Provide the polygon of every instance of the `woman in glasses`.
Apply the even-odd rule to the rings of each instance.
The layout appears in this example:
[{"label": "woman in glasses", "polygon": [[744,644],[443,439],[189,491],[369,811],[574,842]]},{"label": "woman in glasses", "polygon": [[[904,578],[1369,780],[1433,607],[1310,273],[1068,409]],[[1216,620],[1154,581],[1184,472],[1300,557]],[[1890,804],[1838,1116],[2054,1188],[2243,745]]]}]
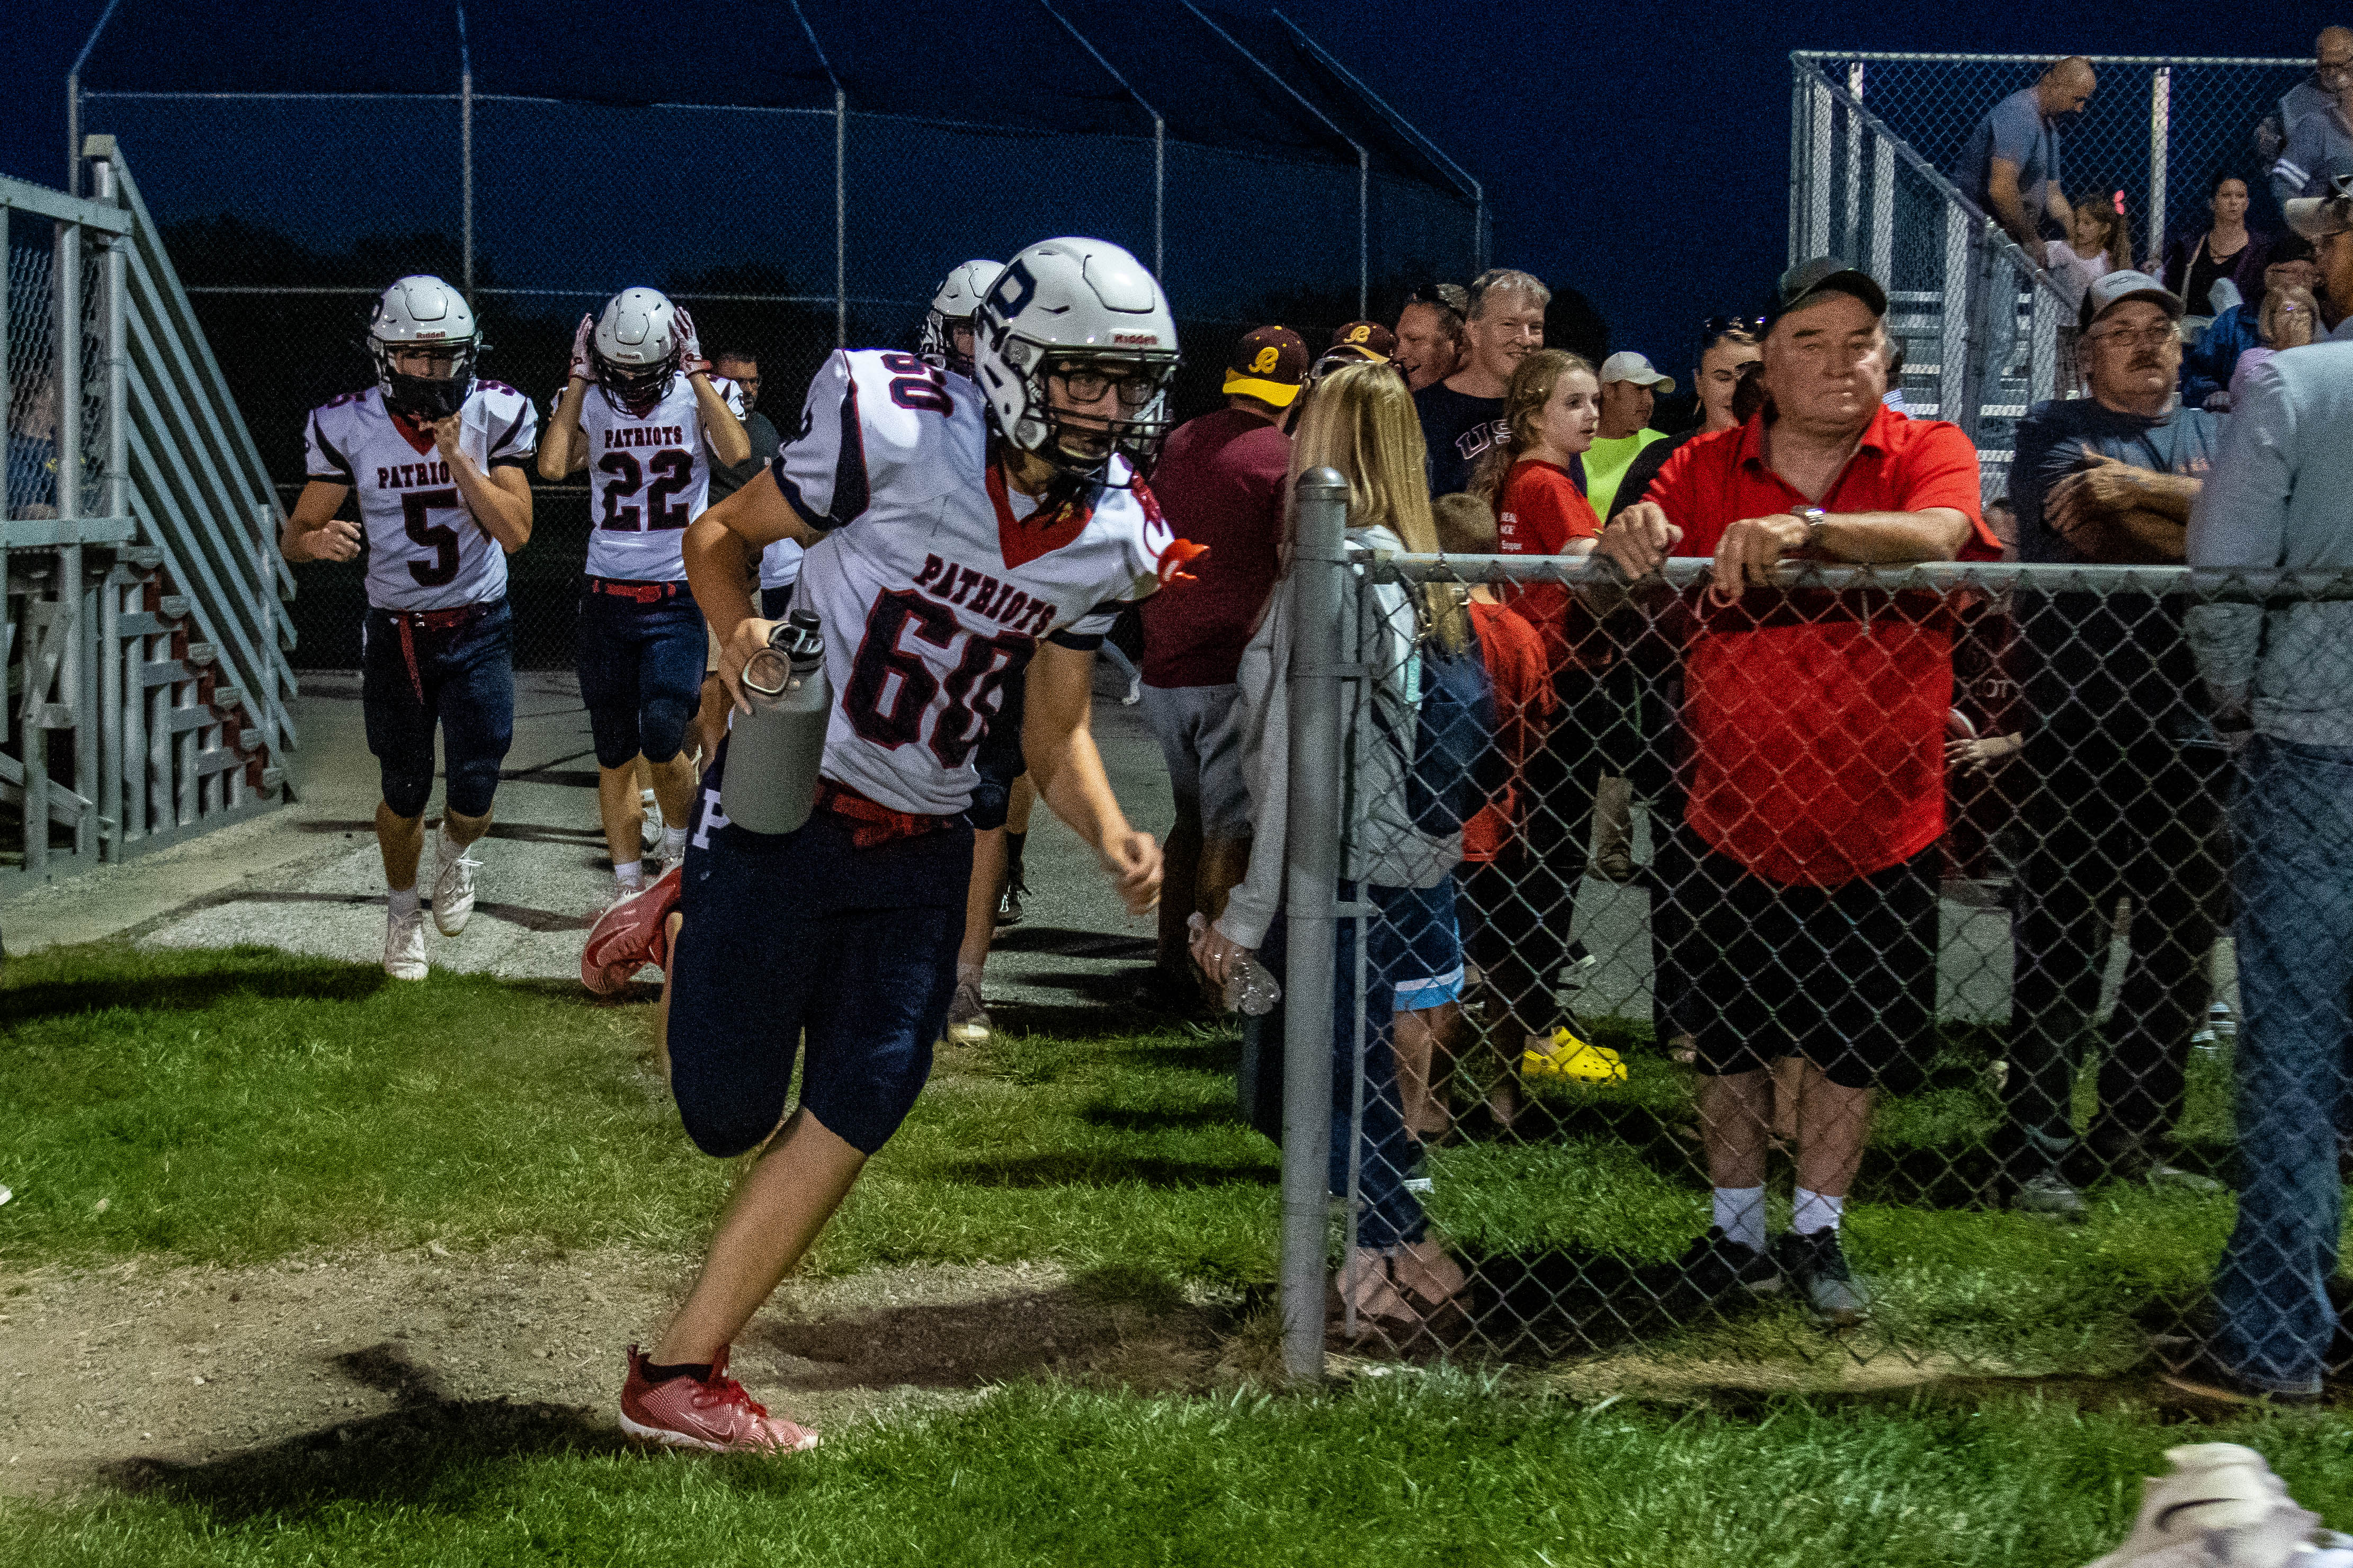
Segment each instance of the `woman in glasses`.
[{"label": "woman in glasses", "polygon": [[1613,516],[1643,499],[1651,483],[1676,450],[1696,437],[1729,428],[1741,422],[1734,411],[1734,397],[1747,366],[1761,363],[1761,322],[1754,317],[1714,316],[1703,322],[1699,357],[1694,375],[1702,416],[1701,425],[1649,445],[1636,458],[1619,484],[1609,515]]},{"label": "woman in glasses", "polygon": [[2263,299],[2259,324],[2261,345],[2242,352],[2233,370],[2229,389],[2234,405],[2250,370],[2281,352],[2314,342],[2317,330],[2316,299],[2312,290],[2299,286],[2268,292]]}]

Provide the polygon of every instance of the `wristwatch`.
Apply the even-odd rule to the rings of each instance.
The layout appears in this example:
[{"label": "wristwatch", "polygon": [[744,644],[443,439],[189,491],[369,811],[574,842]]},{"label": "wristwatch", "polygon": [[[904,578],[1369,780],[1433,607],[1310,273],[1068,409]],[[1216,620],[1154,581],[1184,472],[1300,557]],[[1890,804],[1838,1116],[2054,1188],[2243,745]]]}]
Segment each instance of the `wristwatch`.
[{"label": "wristwatch", "polygon": [[1820,550],[1821,543],[1821,533],[1829,515],[1823,508],[1810,505],[1796,509],[1793,514],[1805,523],[1807,530],[1806,545],[1808,549]]}]

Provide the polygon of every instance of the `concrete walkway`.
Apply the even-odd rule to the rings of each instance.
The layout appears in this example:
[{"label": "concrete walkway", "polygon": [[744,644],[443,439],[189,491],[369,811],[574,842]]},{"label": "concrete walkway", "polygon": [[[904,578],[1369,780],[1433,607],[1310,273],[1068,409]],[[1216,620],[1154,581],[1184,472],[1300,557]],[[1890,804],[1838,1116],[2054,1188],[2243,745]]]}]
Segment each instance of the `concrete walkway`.
[{"label": "concrete walkway", "polygon": [[[352,963],[380,963],[385,925],[383,874],[372,827],[379,775],[365,742],[355,674],[309,672],[294,713],[302,744],[289,766],[297,799],[287,808],[156,854],[21,894],[0,905],[11,952],[119,936],[158,946],[209,947],[254,942]],[[575,979],[582,935],[614,888],[596,811],[596,768],[586,717],[570,673],[528,671],[518,676],[516,734],[499,790],[473,919],[459,939],[428,931],[429,962],[439,967],[521,978]],[[1151,959],[1152,922],[1129,919],[1078,837],[1040,807],[1028,848],[1028,921],[1004,934],[991,966],[990,994],[1042,1012],[1121,999],[1133,985],[1131,972]],[[1119,795],[1137,824],[1165,834],[1170,813],[1166,775],[1139,709],[1121,705],[1119,685],[1107,676],[1094,718],[1100,745]],[[441,810],[438,787],[427,816]]]},{"label": "concrete walkway", "polygon": [[[380,963],[384,931],[383,880],[372,826],[379,777],[365,746],[355,675],[311,671],[295,710],[303,744],[290,761],[297,798],[290,807],[174,848],[8,899],[0,909],[10,952],[121,936],[161,946],[206,947],[255,942],[353,963]],[[586,719],[570,673],[528,672],[518,678],[517,733],[500,790],[473,922],[454,941],[428,930],[429,960],[438,966],[521,978],[575,979],[582,934],[614,888],[596,813],[596,771]],[[1103,1007],[1125,1003],[1153,953],[1153,921],[1128,917],[1078,838],[1041,807],[1032,820],[1026,923],[1000,932],[986,990],[1002,1025],[1101,1027]],[[1641,889],[1588,880],[1581,892],[1577,932],[1599,960],[1580,1007],[1589,1016],[1649,1016],[1651,964],[1646,897]],[[2009,920],[2003,910],[1947,900],[1939,990],[1946,1015],[1992,1021],[2007,1016],[2010,973]],[[1117,795],[1135,825],[1165,837],[1172,818],[1166,776],[1155,740],[1106,664],[1099,678],[1093,724]],[[1647,859],[1647,824],[1637,811],[1637,858]],[[2232,973],[2225,942],[2217,968],[2227,987]]]}]

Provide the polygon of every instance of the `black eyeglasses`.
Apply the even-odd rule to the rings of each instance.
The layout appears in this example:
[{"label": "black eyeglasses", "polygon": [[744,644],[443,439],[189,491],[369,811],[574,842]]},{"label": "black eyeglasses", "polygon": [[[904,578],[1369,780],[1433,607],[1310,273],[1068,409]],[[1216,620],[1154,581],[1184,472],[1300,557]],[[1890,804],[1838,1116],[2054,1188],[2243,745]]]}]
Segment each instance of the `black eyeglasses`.
[{"label": "black eyeglasses", "polygon": [[1762,335],[1765,325],[1762,316],[1740,317],[1716,315],[1704,319],[1702,327],[1703,342],[1711,342],[1731,332],[1740,332],[1751,335]]},{"label": "black eyeglasses", "polygon": [[1417,286],[1409,296],[1408,303],[1433,306],[1458,315],[1461,313],[1461,308],[1446,297],[1444,285],[1432,283]]}]

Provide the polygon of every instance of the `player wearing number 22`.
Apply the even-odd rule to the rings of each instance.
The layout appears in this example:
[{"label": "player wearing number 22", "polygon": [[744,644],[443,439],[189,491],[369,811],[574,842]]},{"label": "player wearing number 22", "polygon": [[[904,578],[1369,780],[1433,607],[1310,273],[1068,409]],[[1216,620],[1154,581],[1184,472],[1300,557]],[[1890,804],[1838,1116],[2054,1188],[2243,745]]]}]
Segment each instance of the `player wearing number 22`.
[{"label": "player wearing number 22", "polygon": [[[530,401],[512,387],[474,375],[481,342],[465,299],[438,277],[408,276],[387,287],[374,306],[366,341],[377,384],[319,406],[306,423],[308,483],[280,536],[289,561],[351,561],[364,550],[368,610],[363,626],[364,711],[368,747],[380,762],[382,797],[375,820],[389,894],[385,968],[395,979],[425,979],[427,954],[417,878],[439,728],[448,780],[430,911],[444,936],[460,933],[474,904],[477,859],[468,851],[488,828],[500,768],[512,737],[513,689],[507,559],[530,539],[533,506],[524,468],[533,458],[538,425]],[[355,489],[359,522],[336,516]]]},{"label": "player wearing number 22", "polygon": [[[678,892],[659,884],[601,920],[584,953],[584,978],[628,970],[668,948],[670,1084],[689,1135],[715,1157],[765,1148],[717,1229],[697,1283],[649,1358],[632,1348],[620,1408],[625,1430],[653,1442],[717,1449],[806,1447],[816,1435],[766,1412],[723,1373],[728,1347],[915,1103],[952,995],[972,856],[975,756],[1013,680],[1027,677],[1023,746],[1041,798],[1091,845],[1131,910],[1148,909],[1158,894],[1159,850],[1121,816],[1086,726],[1094,649],[1124,604],[1154,591],[1199,551],[1172,535],[1137,475],[1165,433],[1162,391],[1176,360],[1174,323],[1153,276],[1116,246],[1077,238],[1043,241],[1012,259],[980,304],[974,380],[946,374],[911,354],[837,352],[814,377],[799,427],[767,469],[689,529],[685,555],[696,593],[725,645],[719,671],[740,703],[742,670],[769,636],[745,589],[749,563],[780,537],[807,548],[794,607],[818,615],[833,700],[815,812],[795,833],[758,836],[727,821],[719,804],[727,748],[702,784]],[[797,1048],[806,1040],[798,1107],[785,1116]]]},{"label": "player wearing number 22", "polygon": [[751,455],[734,384],[710,377],[690,315],[655,289],[635,286],[617,294],[578,325],[568,377],[537,460],[542,478],[554,482],[586,468],[590,474],[591,526],[579,616],[576,668],[598,763],[600,816],[621,894],[642,885],[642,819],[633,763],[643,754],[666,825],[685,822],[694,789],[693,760],[682,746],[700,701],[708,648],[703,618],[690,590],[681,548],[686,528],[706,507],[712,458],[733,467]]}]

